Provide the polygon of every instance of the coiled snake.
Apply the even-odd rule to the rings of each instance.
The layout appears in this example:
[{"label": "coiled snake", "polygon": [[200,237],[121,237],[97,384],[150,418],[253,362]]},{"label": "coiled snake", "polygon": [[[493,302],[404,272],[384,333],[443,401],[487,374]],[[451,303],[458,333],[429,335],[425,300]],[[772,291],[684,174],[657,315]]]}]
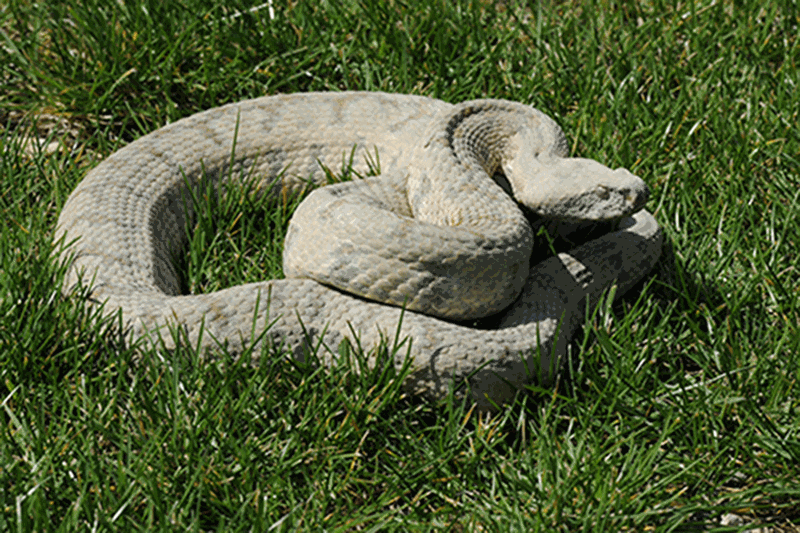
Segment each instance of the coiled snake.
[{"label": "coiled snake", "polygon": [[[410,340],[412,371],[406,383],[410,390],[436,399],[468,378],[471,394],[480,405],[504,401],[530,380],[547,383],[590,304],[616,282],[619,296],[645,276],[660,255],[661,232],[652,215],[641,209],[649,194],[644,182],[623,169],[613,171],[592,160],[567,158],[563,133],[551,118],[525,105],[499,100],[480,100],[453,105],[429,98],[379,93],[310,93],[260,98],[220,107],[185,118],[132,142],[95,167],[71,194],[59,218],[55,237],[72,243],[61,254],[73,259],[67,284],[92,280],[92,301],[105,302],[104,313],[121,312],[136,338],[168,324],[180,325],[191,341],[212,349],[224,340],[232,351],[241,352],[269,324],[262,342],[281,343],[298,359],[322,342],[327,349],[318,351],[324,362],[332,360],[345,338],[368,349],[396,336]],[[202,187],[204,178],[223,192],[225,179],[253,172],[261,179],[263,193],[278,196],[326,180],[321,165],[336,168],[354,148],[354,170],[366,173],[368,155],[380,157],[380,176],[320,188],[307,197],[291,219],[284,255],[285,278],[233,287],[208,294],[182,295],[174,259],[186,246],[185,226],[195,215],[186,188]],[[529,265],[533,233],[518,204],[545,218],[570,222],[622,219],[618,229],[545,261]],[[457,321],[503,312],[497,329],[476,329]],[[172,336],[160,331],[169,348]]]}]

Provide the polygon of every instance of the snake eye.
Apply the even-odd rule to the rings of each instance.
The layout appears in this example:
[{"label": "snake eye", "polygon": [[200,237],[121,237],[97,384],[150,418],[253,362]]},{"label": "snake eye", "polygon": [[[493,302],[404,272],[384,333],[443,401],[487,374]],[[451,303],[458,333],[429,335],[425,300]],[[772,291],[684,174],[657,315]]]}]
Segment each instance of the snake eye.
[{"label": "snake eye", "polygon": [[608,200],[610,196],[610,193],[608,188],[602,185],[598,185],[595,189],[595,193],[600,199],[604,200]]}]

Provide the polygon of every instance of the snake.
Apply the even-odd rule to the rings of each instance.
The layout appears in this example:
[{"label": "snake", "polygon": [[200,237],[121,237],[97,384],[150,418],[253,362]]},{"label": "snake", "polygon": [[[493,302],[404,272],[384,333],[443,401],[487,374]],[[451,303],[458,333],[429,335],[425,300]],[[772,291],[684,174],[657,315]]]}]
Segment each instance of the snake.
[{"label": "snake", "polygon": [[[423,96],[369,92],[322,92],[265,96],[218,107],[183,118],[139,138],[111,154],[86,174],[65,202],[54,235],[68,268],[63,290],[88,286],[86,305],[97,306],[105,316],[119,313],[130,337],[173,351],[181,341],[200,347],[210,358],[221,349],[259,361],[271,346],[297,360],[332,365],[339,360],[342,344],[361,347],[374,364],[407,365],[404,390],[436,401],[456,390],[486,409],[508,401],[530,383],[550,384],[558,373],[570,341],[586,319],[586,312],[614,287],[617,299],[649,274],[661,254],[662,232],[653,215],[643,208],[651,193],[644,180],[624,169],[613,170],[592,159],[569,157],[564,133],[554,120],[531,106],[506,100],[482,99],[453,104]],[[201,294],[184,294],[179,259],[188,244],[187,230],[198,215],[190,197],[209,189],[222,196],[244,176],[253,177],[259,193],[278,200],[315,188],[300,204],[289,222],[283,256],[284,279],[271,279]],[[542,261],[532,255],[535,237],[532,218],[575,226],[615,220],[613,229]],[[358,179],[330,184],[329,171],[349,163]],[[475,326],[475,318],[494,316],[491,327]]]}]

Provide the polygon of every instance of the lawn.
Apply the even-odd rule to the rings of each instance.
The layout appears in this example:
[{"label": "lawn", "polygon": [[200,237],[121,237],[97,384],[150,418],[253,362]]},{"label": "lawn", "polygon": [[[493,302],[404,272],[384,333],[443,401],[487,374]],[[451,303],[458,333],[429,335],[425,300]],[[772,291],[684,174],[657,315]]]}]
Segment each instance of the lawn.
[{"label": "lawn", "polygon": [[[800,95],[800,8],[796,1],[593,2],[365,0],[307,1],[6,0],[0,4],[0,393],[0,531],[737,531],[800,531],[800,224]],[[457,398],[428,403],[403,392],[403,371],[363,371],[364,354],[347,352],[334,369],[294,363],[273,349],[254,368],[222,351],[209,361],[186,345],[171,353],[143,348],[119,333],[121,324],[86,307],[86,293],[61,294],[64,266],[55,260],[54,225],[68,195],[89,169],[115,150],[158,127],[204,109],[266,94],[331,90],[374,90],[431,96],[451,102],[491,96],[528,103],[553,116],[566,131],[572,153],[629,169],[647,181],[653,193],[647,206],[663,227],[667,243],[658,268],[621,302],[592,309],[570,348],[562,378],[552,388],[527,390],[490,417]],[[187,261],[198,291],[280,276],[280,246],[290,211],[242,197],[200,221]]]}]

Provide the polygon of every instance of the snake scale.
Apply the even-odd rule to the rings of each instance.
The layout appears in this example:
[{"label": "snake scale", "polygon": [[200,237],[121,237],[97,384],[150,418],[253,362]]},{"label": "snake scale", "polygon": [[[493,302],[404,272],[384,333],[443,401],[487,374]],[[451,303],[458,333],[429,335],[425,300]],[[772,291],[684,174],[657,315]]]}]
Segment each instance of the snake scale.
[{"label": "snake scale", "polygon": [[[135,338],[160,336],[168,349],[174,346],[165,325],[179,325],[193,344],[212,350],[222,342],[239,354],[269,325],[259,342],[281,344],[298,360],[322,344],[317,354],[326,365],[335,359],[339,343],[348,340],[370,350],[384,340],[408,340],[396,357],[398,365],[408,352],[414,360],[406,389],[436,399],[468,379],[471,395],[481,407],[510,399],[517,389],[532,381],[548,383],[587,309],[614,283],[622,295],[650,271],[661,251],[661,231],[651,214],[641,208],[650,193],[644,182],[624,169],[613,170],[589,159],[567,158],[564,134],[550,118],[529,106],[502,100],[477,100],[454,105],[430,98],[396,94],[345,92],[268,96],[207,110],[158,129],[115,152],[87,174],[68,199],[59,218],[55,237],[69,243],[60,254],[71,262],[66,286],[91,282],[91,302],[104,302],[103,313],[121,311],[125,323]],[[355,172],[368,173],[370,157],[380,161],[380,175],[319,188],[303,201],[290,222],[284,254],[284,278],[237,286],[207,294],[182,294],[175,258],[186,249],[186,228],[195,216],[186,192],[210,184],[223,195],[227,179],[251,174],[258,177],[262,193],[281,198],[312,183],[327,183],[323,167],[338,168],[351,154]],[[541,262],[530,264],[533,232],[519,205],[546,219],[576,222],[621,219],[618,229]],[[467,327],[463,321],[500,312],[499,326],[491,329]]]}]

